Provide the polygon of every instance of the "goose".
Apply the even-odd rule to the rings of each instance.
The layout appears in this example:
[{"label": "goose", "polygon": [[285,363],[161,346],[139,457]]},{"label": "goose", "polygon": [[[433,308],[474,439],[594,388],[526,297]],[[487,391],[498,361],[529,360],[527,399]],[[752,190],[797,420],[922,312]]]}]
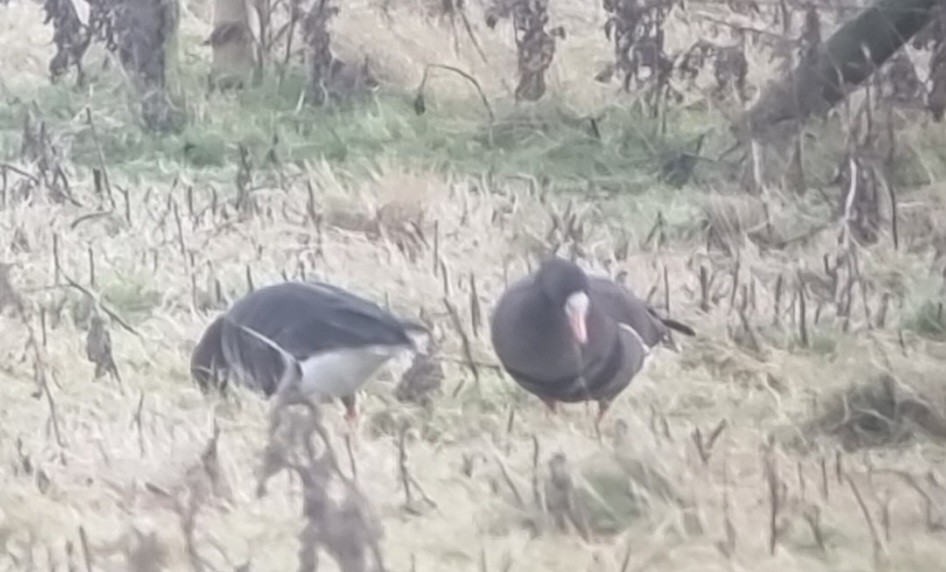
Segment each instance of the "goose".
[{"label": "goose", "polygon": [[426,332],[424,325],[394,316],[374,303],[336,286],[319,282],[283,282],[257,289],[238,300],[224,313],[211,322],[192,352],[190,368],[193,379],[204,393],[215,387],[222,390],[232,379],[266,396],[279,395],[287,399],[340,399],[346,409],[345,419],[353,424],[358,417],[355,394],[385,362],[404,351],[417,351],[409,332]]},{"label": "goose", "polygon": [[554,413],[558,402],[597,401],[599,410],[594,424],[597,430],[614,398],[624,390],[644,365],[653,348],[662,343],[674,346],[671,329],[694,337],[695,331],[685,324],[658,316],[654,310],[623,286],[605,277],[589,276],[576,264],[559,257],[550,257],[534,272],[511,284],[501,295],[490,318],[492,346],[503,368],[523,389],[536,396]]}]

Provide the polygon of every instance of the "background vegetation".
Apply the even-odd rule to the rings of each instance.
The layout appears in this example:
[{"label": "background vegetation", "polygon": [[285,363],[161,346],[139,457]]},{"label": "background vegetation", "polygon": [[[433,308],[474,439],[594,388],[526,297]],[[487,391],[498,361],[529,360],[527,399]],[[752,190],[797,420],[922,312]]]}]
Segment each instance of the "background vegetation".
[{"label": "background vegetation", "polygon": [[[0,3],[0,218],[0,566],[12,570],[370,570],[381,559],[388,570],[941,570],[946,516],[943,275],[946,246],[941,178],[946,170],[941,114],[943,26],[934,2],[914,2],[927,24],[856,89],[835,90],[837,77],[819,75],[802,91],[790,72],[830,56],[830,34],[865,13],[858,4],[771,2],[470,2],[351,0],[345,3],[217,2],[10,0]],[[366,388],[360,432],[348,436],[338,408],[324,405],[319,420],[289,414],[285,433],[267,435],[266,405],[255,395],[203,396],[188,378],[189,351],[213,315],[253,286],[301,276],[329,280],[431,323],[435,332],[431,360],[396,364]],[[677,353],[663,350],[613,406],[601,441],[593,434],[593,408],[570,406],[554,418],[499,372],[485,322],[501,289],[551,249],[615,277],[700,333]],[[296,444],[324,426],[337,458],[306,458]],[[816,94],[800,112],[776,94]]]}]

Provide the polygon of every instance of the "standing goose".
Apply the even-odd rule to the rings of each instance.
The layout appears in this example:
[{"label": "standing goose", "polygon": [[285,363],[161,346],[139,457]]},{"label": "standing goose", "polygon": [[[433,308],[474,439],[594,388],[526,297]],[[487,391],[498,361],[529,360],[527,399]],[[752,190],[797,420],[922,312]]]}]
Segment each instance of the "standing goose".
[{"label": "standing goose", "polygon": [[277,393],[293,397],[339,398],[346,407],[346,419],[352,423],[356,420],[355,393],[389,359],[402,351],[416,349],[407,331],[427,331],[422,325],[395,317],[375,304],[337,287],[322,283],[287,282],[267,286],[246,295],[210,324],[192,353],[191,374],[204,393],[233,379],[269,397]]},{"label": "standing goose", "polygon": [[536,272],[512,284],[501,296],[491,318],[491,335],[494,349],[503,367],[520,386],[538,397],[554,412],[557,402],[598,401],[599,409],[595,424],[597,429],[612,401],[641,369],[651,349],[661,342],[670,342],[670,328],[692,336],[696,333],[684,324],[659,317],[641,300],[622,286],[604,277],[590,277],[577,265],[557,256],[545,261]]}]

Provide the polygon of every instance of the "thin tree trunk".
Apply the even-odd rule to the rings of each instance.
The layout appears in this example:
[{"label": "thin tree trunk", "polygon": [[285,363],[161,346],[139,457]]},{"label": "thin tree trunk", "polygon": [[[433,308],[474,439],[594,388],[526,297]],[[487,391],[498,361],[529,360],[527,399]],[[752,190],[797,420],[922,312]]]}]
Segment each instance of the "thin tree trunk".
[{"label": "thin tree trunk", "polygon": [[170,84],[176,80],[176,63],[177,33],[179,22],[179,0],[128,0],[119,12],[115,25],[117,32],[117,53],[124,68],[132,76],[141,100],[141,115],[146,128],[157,131],[166,131],[178,127],[183,115],[171,100]]},{"label": "thin tree trunk", "polygon": [[803,120],[814,114],[824,113],[843,99],[849,88],[859,85],[928,23],[938,0],[879,0],[836,31],[829,40],[812,50],[789,75],[770,85],[759,100],[735,125],[737,132],[743,135],[763,136],[768,129],[786,120]]},{"label": "thin tree trunk", "polygon": [[245,0],[214,0],[214,28],[209,41],[213,50],[212,78],[213,84],[221,88],[240,87],[246,84],[254,70],[255,59],[253,35],[249,21],[249,10]]}]

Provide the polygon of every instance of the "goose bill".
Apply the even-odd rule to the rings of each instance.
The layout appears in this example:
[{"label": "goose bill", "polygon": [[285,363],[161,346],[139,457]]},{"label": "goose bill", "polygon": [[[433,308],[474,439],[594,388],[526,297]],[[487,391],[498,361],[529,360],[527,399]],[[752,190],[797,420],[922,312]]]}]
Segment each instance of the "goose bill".
[{"label": "goose bill", "polygon": [[568,297],[566,301],[565,308],[572,334],[576,342],[580,345],[585,345],[587,342],[587,331],[586,322],[589,303],[589,299],[587,294],[583,292],[576,292]]}]

